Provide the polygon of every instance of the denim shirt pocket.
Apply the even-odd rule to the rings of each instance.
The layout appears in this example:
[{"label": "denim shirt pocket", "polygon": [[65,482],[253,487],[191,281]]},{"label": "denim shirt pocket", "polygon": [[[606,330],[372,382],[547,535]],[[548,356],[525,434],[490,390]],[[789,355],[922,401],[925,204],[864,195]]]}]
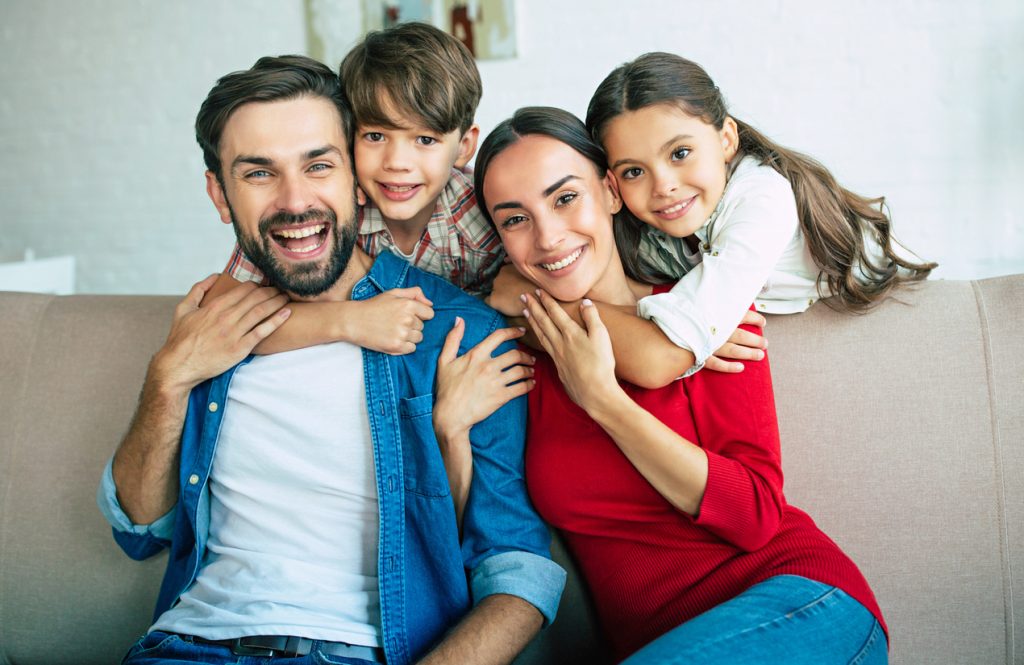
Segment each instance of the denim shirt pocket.
[{"label": "denim shirt pocket", "polygon": [[406,491],[425,497],[444,498],[449,496],[450,492],[444,465],[434,431],[432,421],[433,394],[427,394],[414,397],[399,399],[399,408],[404,474],[404,482]]}]

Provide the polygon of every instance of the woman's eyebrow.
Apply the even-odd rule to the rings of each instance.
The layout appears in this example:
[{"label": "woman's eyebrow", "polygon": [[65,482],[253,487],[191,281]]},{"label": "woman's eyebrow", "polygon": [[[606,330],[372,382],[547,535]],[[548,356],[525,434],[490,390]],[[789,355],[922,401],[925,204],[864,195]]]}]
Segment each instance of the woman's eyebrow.
[{"label": "woman's eyebrow", "polygon": [[[580,179],[579,176],[570,174],[563,177],[542,191],[543,198],[549,196],[567,182]],[[524,207],[522,203],[518,201],[506,201],[494,205],[492,210],[496,211],[504,209],[511,209]]]},{"label": "woman's eyebrow", "polygon": [[[672,147],[672,145],[679,141],[686,140],[692,140],[694,136],[687,134],[682,134],[673,137],[664,143],[658,150],[659,153],[663,152]],[[622,164],[639,161],[631,157],[625,157],[614,162],[609,168],[614,171]]]},{"label": "woman's eyebrow", "polygon": [[543,195],[545,198],[550,195],[567,182],[571,180],[577,180],[580,178],[578,176],[570,174],[565,176],[554,183],[548,187],[543,191]]}]

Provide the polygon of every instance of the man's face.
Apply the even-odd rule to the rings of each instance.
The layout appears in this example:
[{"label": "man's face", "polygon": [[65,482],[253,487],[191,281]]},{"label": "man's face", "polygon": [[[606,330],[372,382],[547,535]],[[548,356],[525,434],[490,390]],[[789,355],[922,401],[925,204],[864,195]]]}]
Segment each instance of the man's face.
[{"label": "man's face", "polygon": [[233,223],[240,246],[252,262],[279,287],[299,297],[314,297],[332,286],[347,267],[355,241],[355,218],[354,181],[340,115],[331,101],[321,97],[302,97],[292,100],[243,104],[229,117],[221,138],[220,149],[223,183],[207,172],[208,191],[225,222]]}]

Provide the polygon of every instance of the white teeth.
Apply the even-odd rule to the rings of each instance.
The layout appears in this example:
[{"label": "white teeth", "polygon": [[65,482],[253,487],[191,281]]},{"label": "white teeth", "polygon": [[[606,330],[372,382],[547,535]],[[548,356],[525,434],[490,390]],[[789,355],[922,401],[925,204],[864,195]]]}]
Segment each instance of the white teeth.
[{"label": "white teeth", "polygon": [[410,191],[416,186],[414,185],[395,186],[389,185],[383,185],[389,191],[397,193],[402,193]]},{"label": "white teeth", "polygon": [[566,257],[555,263],[541,263],[540,265],[545,269],[549,271],[554,271],[562,269],[575,262],[583,252],[583,248],[581,247]]},{"label": "white teeth", "polygon": [[320,233],[324,229],[325,225],[322,224],[301,229],[274,231],[275,235],[291,239],[298,239],[303,238]]},{"label": "white teeth", "polygon": [[319,248],[323,242],[319,242],[312,245],[302,248],[290,249],[291,252],[296,253],[307,253]]},{"label": "white teeth", "polygon": [[688,204],[691,199],[687,199],[670,207],[657,211],[661,214],[673,214],[681,210]]}]

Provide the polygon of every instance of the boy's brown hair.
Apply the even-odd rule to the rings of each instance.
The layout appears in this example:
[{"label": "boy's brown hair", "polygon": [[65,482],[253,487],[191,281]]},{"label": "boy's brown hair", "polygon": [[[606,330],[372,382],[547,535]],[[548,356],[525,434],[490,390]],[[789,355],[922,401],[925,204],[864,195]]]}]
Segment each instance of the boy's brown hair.
[{"label": "boy's brown hair", "polygon": [[420,120],[427,128],[442,134],[458,129],[463,133],[472,125],[482,93],[482,83],[473,57],[467,48],[453,36],[433,26],[424,23],[410,22],[380,31],[371,32],[345,56],[340,68],[340,75],[358,124],[396,128],[395,112]]}]

